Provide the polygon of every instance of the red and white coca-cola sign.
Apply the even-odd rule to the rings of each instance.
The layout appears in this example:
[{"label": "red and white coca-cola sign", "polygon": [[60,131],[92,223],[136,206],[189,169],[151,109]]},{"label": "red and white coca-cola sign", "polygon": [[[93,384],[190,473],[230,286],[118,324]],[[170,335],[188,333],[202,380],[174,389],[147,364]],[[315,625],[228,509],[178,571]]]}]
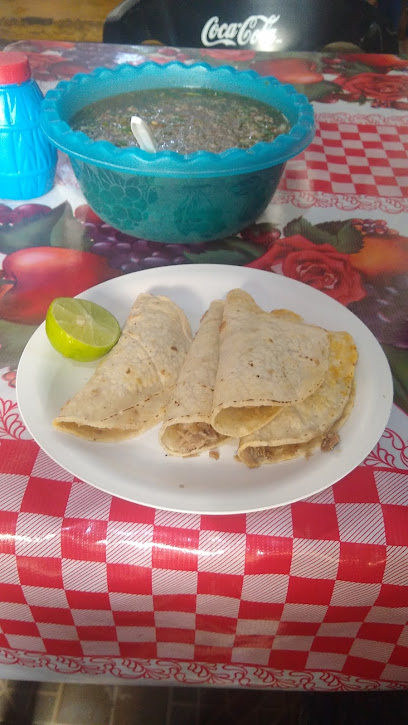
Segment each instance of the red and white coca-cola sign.
[{"label": "red and white coca-cola sign", "polygon": [[273,14],[268,17],[264,15],[251,15],[241,22],[230,22],[232,23],[220,22],[219,16],[212,16],[204,25],[201,32],[201,41],[204,46],[211,47],[218,45],[223,45],[229,47],[245,46],[250,45],[265,49],[274,50],[283,41],[279,38],[277,24],[281,16]]}]

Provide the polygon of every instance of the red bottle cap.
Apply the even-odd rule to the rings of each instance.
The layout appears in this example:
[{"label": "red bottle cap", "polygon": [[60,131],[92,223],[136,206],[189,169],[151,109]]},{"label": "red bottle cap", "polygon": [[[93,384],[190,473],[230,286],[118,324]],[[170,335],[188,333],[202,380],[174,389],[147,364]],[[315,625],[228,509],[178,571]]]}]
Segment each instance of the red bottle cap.
[{"label": "red bottle cap", "polygon": [[0,84],[18,84],[27,80],[32,76],[28,59],[22,52],[10,52],[4,51],[0,53]]}]

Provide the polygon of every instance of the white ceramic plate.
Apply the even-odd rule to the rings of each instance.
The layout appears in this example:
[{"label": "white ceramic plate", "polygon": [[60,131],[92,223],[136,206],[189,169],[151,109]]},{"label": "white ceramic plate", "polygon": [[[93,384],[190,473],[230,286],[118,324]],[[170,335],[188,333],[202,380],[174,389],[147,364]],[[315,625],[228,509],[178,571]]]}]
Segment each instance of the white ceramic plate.
[{"label": "white ceramic plate", "polygon": [[392,378],[386,357],[376,339],[361,321],[343,306],[311,287],[276,274],[242,267],[218,265],[181,265],[147,270],[116,278],[94,287],[80,296],[106,306],[123,324],[137,295],[142,292],[167,295],[183,308],[195,331],[203,313],[213,299],[225,296],[230,289],[239,287],[249,292],[263,309],[287,308],[301,314],[306,321],[333,330],[347,330],[356,340],[359,356],[356,374],[356,402],[350,417],[342,429],[341,444],[329,453],[316,452],[309,460],[300,459],[250,470],[233,460],[235,449],[232,445],[221,446],[219,461],[209,458],[208,452],[197,458],[183,459],[166,456],[158,441],[158,426],[140,437],[117,444],[92,443],[57,431],[50,425],[63,403],[77,391],[92,373],[95,363],[81,364],[65,359],[52,348],[46,336],[44,323],[35,332],[23,352],[17,374],[17,399],[26,427],[43,450],[59,464],[77,477],[110,494],[145,505],[175,511],[218,514],[237,513],[266,509],[303,499],[328,487],[356,467],[368,454],[380,438],[389,417],[393,396]]}]

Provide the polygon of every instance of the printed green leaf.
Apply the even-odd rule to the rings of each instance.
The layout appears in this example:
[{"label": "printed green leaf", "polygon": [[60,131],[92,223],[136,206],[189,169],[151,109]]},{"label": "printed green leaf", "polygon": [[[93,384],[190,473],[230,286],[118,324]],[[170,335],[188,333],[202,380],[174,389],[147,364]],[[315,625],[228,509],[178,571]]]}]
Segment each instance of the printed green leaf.
[{"label": "printed green leaf", "polygon": [[243,265],[249,261],[247,255],[241,251],[230,249],[212,249],[201,253],[185,252],[184,255],[191,263],[218,264]]},{"label": "printed green leaf", "polygon": [[340,252],[348,254],[357,253],[363,246],[362,234],[357,230],[350,220],[343,222],[326,222],[317,224],[316,227],[320,230],[331,231],[332,235],[336,238],[336,241],[329,242]]},{"label": "printed green leaf", "polygon": [[294,87],[301,93],[305,95],[310,101],[323,99],[331,94],[341,92],[339,85],[325,80],[314,83],[305,84],[299,83],[293,83]]},{"label": "printed green leaf", "polygon": [[22,353],[28,341],[36,329],[36,325],[26,325],[13,323],[0,319],[0,368],[7,367],[11,369],[16,369]]},{"label": "printed green leaf", "polygon": [[240,251],[247,256],[246,262],[252,261],[260,256],[260,245],[255,243],[244,241],[238,238],[234,237],[235,238],[226,238],[224,242],[226,249],[233,251]]},{"label": "printed green leaf", "polygon": [[303,217],[298,218],[293,220],[286,225],[284,229],[284,236],[286,237],[298,234],[304,237],[315,244],[332,244],[333,238],[334,235],[324,229],[320,230],[317,226],[313,225]]},{"label": "printed green leaf", "polygon": [[368,64],[365,64],[361,62],[353,61],[349,61],[346,66],[342,69],[341,74],[348,77],[349,76],[357,75],[362,73],[373,72],[382,72],[382,70],[379,71],[378,67],[372,66]]},{"label": "printed green leaf", "polygon": [[68,205],[66,201],[64,203],[43,214],[23,220],[12,226],[6,225],[0,229],[0,252],[4,254],[9,254],[20,249],[39,246],[49,246],[51,234],[54,227],[64,212]]},{"label": "printed green leaf", "polygon": [[227,264],[238,265],[244,265],[253,260],[259,257],[262,250],[260,246],[256,244],[242,240],[238,237],[227,237],[217,242],[209,243],[207,251],[195,253],[193,246],[189,252],[184,252],[184,256],[192,263]]},{"label": "printed green leaf", "polygon": [[284,229],[284,236],[290,236],[299,234],[315,244],[329,244],[341,253],[350,254],[358,252],[363,247],[362,234],[355,228],[350,220],[344,221],[335,221],[325,222],[313,225],[302,216],[293,220],[286,225]]},{"label": "printed green leaf", "polygon": [[394,386],[394,402],[408,415],[408,350],[397,348],[391,345],[382,344],[382,346],[389,362],[393,378]]},{"label": "printed green leaf", "polygon": [[75,218],[70,205],[66,204],[62,214],[52,229],[50,237],[50,245],[56,247],[62,247],[84,251],[88,251],[91,247],[91,243],[88,237],[85,225]]}]

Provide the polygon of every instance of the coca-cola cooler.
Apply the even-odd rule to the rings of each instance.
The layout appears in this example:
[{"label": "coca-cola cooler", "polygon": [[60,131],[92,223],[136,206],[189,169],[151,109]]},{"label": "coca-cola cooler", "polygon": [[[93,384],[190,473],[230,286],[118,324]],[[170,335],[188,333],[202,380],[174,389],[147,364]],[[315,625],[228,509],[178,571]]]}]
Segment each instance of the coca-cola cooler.
[{"label": "coca-cola cooler", "polygon": [[139,44],[154,41],[178,47],[211,47],[229,49],[251,49],[257,51],[313,51],[333,42],[349,42],[357,45],[367,52],[398,52],[397,34],[391,29],[375,7],[365,0],[234,0],[139,0],[125,0],[109,14],[104,25],[103,42]]}]

